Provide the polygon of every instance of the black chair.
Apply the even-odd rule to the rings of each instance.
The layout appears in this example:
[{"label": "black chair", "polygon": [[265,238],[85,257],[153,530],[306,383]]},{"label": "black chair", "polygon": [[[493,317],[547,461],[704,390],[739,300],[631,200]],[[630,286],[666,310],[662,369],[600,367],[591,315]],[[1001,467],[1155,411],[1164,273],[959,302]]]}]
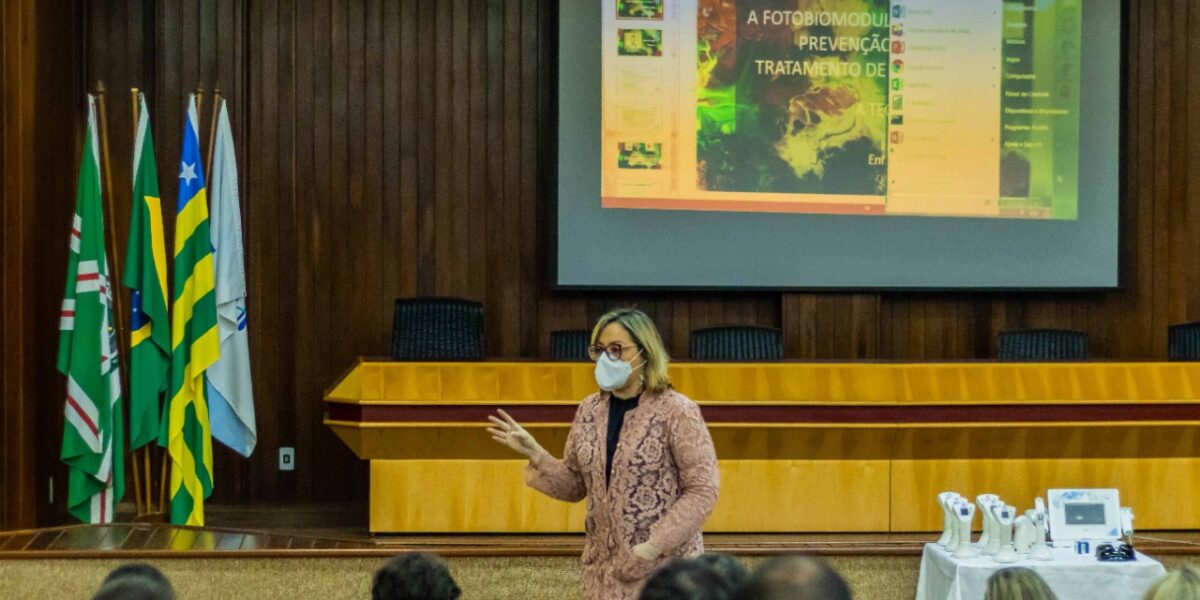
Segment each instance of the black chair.
[{"label": "black chair", "polygon": [[590,341],[591,331],[581,329],[579,330],[559,330],[550,332],[550,357],[555,360],[576,361],[590,361],[587,351],[587,347]]},{"label": "black chair", "polygon": [[1172,361],[1200,361],[1200,321],[1168,326],[1168,358]]},{"label": "black chair", "polygon": [[398,360],[481,360],[484,356],[484,311],[482,303],[456,298],[423,297],[396,299],[392,343],[392,358]]},{"label": "black chair", "polygon": [[774,361],[782,359],[782,333],[779,329],[749,326],[725,326],[694,330],[691,335],[691,359],[698,360],[755,361]]},{"label": "black chair", "polygon": [[1046,329],[1002,331],[999,336],[998,360],[1005,361],[1072,361],[1088,359],[1088,334],[1079,331]]}]

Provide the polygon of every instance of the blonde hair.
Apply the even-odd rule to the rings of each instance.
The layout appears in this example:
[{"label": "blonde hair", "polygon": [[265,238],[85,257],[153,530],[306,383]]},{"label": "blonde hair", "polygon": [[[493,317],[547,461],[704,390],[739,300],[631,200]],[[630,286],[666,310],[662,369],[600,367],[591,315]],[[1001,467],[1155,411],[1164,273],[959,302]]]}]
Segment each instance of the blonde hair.
[{"label": "blonde hair", "polygon": [[1191,564],[1187,564],[1166,574],[1147,590],[1143,600],[1200,600],[1200,569]]},{"label": "blonde hair", "polygon": [[645,361],[642,372],[644,389],[656,393],[664,391],[671,387],[667,369],[670,359],[656,327],[651,319],[643,312],[634,308],[621,308],[607,313],[599,319],[592,331],[590,344],[596,344],[602,331],[611,324],[616,323],[624,327],[641,350],[641,355]]},{"label": "blonde hair", "polygon": [[1011,567],[996,571],[987,581],[986,590],[984,600],[1056,600],[1056,596],[1043,579],[1035,572],[1030,569],[1022,567]]}]

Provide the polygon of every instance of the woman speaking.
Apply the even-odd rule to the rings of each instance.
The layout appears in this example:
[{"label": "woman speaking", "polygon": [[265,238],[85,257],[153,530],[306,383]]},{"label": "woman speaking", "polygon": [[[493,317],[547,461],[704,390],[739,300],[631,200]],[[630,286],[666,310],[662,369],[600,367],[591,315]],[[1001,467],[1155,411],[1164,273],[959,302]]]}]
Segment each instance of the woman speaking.
[{"label": "woman speaking", "polygon": [[524,475],[527,484],[551,497],[572,503],[587,498],[582,582],[584,599],[634,599],[647,576],[673,557],[690,556],[703,552],[701,526],[714,507],[718,491],[718,472],[712,440],[696,404],[672,388],[666,371],[669,359],[653,322],[638,309],[619,309],[601,317],[592,332],[588,355],[596,361],[595,376],[600,391],[582,399],[571,426],[562,460],[552,457],[528,432],[502,410],[488,429],[494,439],[530,459]]}]

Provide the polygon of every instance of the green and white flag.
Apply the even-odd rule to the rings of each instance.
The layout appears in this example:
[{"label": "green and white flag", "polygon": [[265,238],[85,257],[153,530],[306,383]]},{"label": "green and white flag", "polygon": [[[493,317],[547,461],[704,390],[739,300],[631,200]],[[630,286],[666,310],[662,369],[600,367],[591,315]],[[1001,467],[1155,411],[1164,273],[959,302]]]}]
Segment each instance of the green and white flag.
[{"label": "green and white flag", "polygon": [[107,523],[113,520],[114,507],[124,493],[121,393],[116,333],[113,327],[112,292],[105,246],[95,104],[94,98],[88,95],[88,121],[80,167],[62,312],[57,367],[67,378],[64,431],[61,458],[69,466],[68,489],[68,509],[72,516],[86,523]]}]

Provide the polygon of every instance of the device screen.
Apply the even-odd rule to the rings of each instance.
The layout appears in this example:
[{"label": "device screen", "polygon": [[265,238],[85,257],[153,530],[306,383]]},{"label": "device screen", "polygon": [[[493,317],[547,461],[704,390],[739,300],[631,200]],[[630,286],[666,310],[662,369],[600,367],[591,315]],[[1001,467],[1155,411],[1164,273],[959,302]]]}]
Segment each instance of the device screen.
[{"label": "device screen", "polygon": [[1105,515],[1104,504],[1100,503],[1069,503],[1065,505],[1065,511],[1066,523],[1074,525],[1102,525],[1106,523]]}]

